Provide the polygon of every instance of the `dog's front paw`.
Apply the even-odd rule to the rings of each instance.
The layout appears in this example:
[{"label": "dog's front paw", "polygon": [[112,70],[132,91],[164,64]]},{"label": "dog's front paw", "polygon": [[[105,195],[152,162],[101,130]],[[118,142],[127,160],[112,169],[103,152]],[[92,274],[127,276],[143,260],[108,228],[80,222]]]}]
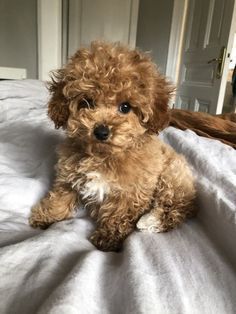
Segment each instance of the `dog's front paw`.
[{"label": "dog's front paw", "polygon": [[42,215],[40,209],[39,211],[37,204],[36,206],[32,208],[32,211],[30,216],[28,220],[31,227],[36,228],[38,228],[45,229],[49,227],[51,223],[45,220],[45,215]]},{"label": "dog's front paw", "polygon": [[35,228],[46,229],[51,225],[46,223],[42,221],[41,221],[33,216],[30,216],[28,220],[31,227]]},{"label": "dog's front paw", "polygon": [[104,232],[98,230],[94,232],[90,238],[91,243],[100,250],[105,251],[113,251],[117,252],[121,250],[122,245],[122,241],[115,239],[108,235],[104,234]]}]

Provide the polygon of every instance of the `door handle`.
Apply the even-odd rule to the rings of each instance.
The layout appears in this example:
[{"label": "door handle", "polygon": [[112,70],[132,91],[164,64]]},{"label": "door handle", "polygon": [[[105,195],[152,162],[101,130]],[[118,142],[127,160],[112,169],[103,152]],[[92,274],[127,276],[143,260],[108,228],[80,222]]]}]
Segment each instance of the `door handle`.
[{"label": "door handle", "polygon": [[221,59],[215,58],[210,60],[206,63],[210,64],[213,63],[217,61],[217,62],[220,61],[221,61]]},{"label": "door handle", "polygon": [[220,53],[218,58],[214,58],[206,62],[209,64],[217,62],[216,74],[216,78],[220,79],[222,75],[225,61],[226,55],[226,47],[223,46],[221,49]]}]

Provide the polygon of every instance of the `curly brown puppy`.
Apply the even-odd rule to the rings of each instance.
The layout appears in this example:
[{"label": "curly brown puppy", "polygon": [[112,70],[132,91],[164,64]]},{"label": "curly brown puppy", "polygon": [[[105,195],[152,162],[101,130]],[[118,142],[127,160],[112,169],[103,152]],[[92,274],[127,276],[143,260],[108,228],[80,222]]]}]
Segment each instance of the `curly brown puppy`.
[{"label": "curly brown puppy", "polygon": [[118,250],[124,240],[135,228],[157,232],[167,231],[179,225],[185,218],[193,215],[195,194],[193,178],[184,158],[159,140],[155,134],[168,124],[168,102],[173,89],[159,73],[148,55],[135,50],[131,50],[119,44],[111,44],[100,42],[94,42],[89,49],[79,49],[64,68],[55,72],[50,88],[52,96],[48,108],[48,113],[57,128],[63,127],[68,137],[58,149],[57,175],[52,189],[40,203],[33,207],[29,221],[31,226],[44,228],[55,222],[73,217],[79,203],[85,206],[97,224],[97,228],[91,237],[92,243],[98,248],[105,251]]}]

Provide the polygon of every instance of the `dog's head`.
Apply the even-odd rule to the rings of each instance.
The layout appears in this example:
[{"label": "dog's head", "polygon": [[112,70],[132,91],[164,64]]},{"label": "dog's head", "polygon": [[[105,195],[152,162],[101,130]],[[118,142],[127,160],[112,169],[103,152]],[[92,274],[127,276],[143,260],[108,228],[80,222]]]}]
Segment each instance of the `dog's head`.
[{"label": "dog's head", "polygon": [[77,51],[64,68],[54,72],[53,79],[49,88],[52,95],[49,104],[48,111],[50,118],[54,121],[56,128],[66,128],[68,136],[78,140],[88,146],[94,151],[107,151],[112,152],[118,149],[123,150],[137,143],[147,132],[157,133],[167,125],[169,117],[168,112],[168,102],[173,89],[158,71],[148,55],[135,50],[131,50],[119,44],[112,44],[97,42],[93,42],[90,48]]}]

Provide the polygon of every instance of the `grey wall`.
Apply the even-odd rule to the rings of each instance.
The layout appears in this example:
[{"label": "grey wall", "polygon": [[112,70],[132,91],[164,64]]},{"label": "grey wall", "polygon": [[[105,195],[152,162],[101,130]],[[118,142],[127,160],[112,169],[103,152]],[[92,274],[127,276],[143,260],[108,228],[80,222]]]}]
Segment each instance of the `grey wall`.
[{"label": "grey wall", "polygon": [[172,15],[174,0],[140,0],[139,13],[136,46],[145,51],[152,51],[152,55],[154,60],[158,65],[161,71],[165,73],[166,69],[168,50],[170,34]]},{"label": "grey wall", "polygon": [[37,0],[0,0],[0,66],[10,67],[27,68],[27,78],[37,78]]}]

